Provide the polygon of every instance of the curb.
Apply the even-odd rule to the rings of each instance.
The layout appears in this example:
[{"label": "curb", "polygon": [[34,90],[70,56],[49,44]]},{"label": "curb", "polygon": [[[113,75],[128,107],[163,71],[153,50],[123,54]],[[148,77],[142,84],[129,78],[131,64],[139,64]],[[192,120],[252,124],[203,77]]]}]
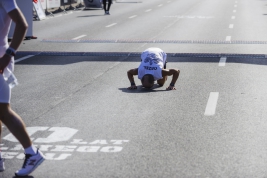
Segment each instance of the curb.
[{"label": "curb", "polygon": [[[17,55],[25,55],[44,56],[104,56],[131,57],[140,57],[141,53],[135,52],[66,52],[48,51],[21,51],[17,52]],[[263,59],[267,58],[267,54],[243,54],[223,53],[167,53],[169,58],[170,57],[189,57],[208,58],[218,58],[222,57],[235,58],[259,58]]]}]

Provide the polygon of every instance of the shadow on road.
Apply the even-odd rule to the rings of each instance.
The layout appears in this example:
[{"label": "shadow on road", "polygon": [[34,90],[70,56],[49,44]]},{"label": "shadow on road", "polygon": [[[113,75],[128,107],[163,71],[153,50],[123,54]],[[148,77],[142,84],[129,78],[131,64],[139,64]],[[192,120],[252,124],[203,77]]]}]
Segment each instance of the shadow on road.
[{"label": "shadow on road", "polygon": [[[141,53],[133,52],[43,52],[39,51],[31,52],[23,51],[25,52],[18,52],[15,60],[22,58],[29,55],[34,56],[27,59],[17,63],[21,65],[25,64],[30,65],[64,65],[77,63],[82,62],[140,62],[140,57]],[[181,63],[219,63],[221,56],[215,56],[209,57],[205,56],[189,56],[192,54],[188,54],[188,56],[180,56],[179,53],[175,54],[171,54],[167,53],[168,55],[168,62],[172,63],[176,62]],[[265,55],[251,55],[245,56],[238,56],[234,57],[230,56],[227,57],[226,63],[238,63],[258,65],[267,65],[267,60]]]},{"label": "shadow on road", "polygon": [[147,89],[142,87],[141,85],[137,86],[137,89],[131,90],[130,90],[126,88],[117,88],[123,92],[128,93],[145,93],[160,92],[165,92],[169,90],[167,90],[163,87],[161,87],[158,85],[156,83],[152,89]]}]

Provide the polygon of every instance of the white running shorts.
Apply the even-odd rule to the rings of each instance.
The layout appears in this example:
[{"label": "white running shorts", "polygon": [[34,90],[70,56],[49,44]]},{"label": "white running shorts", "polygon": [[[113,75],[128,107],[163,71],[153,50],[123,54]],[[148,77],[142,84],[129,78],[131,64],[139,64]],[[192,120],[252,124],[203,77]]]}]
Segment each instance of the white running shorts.
[{"label": "white running shorts", "polygon": [[[0,103],[10,103],[11,95],[11,90],[7,83],[6,82],[4,78],[3,74],[0,74]],[[10,71],[13,71],[14,67],[14,59],[12,59],[9,64],[8,67]],[[6,70],[5,68],[5,72],[6,74]]]},{"label": "white running shorts", "polygon": [[0,76],[0,103],[10,103],[11,94],[11,90],[10,88],[4,79],[3,75],[1,73]]}]

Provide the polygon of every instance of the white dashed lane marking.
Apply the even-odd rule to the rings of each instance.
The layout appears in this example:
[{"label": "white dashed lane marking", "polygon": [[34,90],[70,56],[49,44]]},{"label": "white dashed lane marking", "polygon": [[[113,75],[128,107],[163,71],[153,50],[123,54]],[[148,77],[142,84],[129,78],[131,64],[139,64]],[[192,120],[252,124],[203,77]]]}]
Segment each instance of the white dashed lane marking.
[{"label": "white dashed lane marking", "polygon": [[15,59],[15,63],[25,60],[34,56],[35,55],[30,55],[23,57],[16,60]]},{"label": "white dashed lane marking", "polygon": [[148,12],[152,11],[152,9],[148,9],[144,12]]},{"label": "white dashed lane marking", "polygon": [[221,57],[219,62],[219,66],[221,66],[221,67],[226,65],[226,62],[227,58],[225,57]]},{"label": "white dashed lane marking", "polygon": [[231,41],[231,36],[227,36],[226,39],[226,41]]},{"label": "white dashed lane marking", "polygon": [[114,23],[112,24],[111,24],[105,27],[108,27],[106,28],[111,27],[117,24],[118,23]]},{"label": "white dashed lane marking", "polygon": [[231,19],[235,19],[237,17],[233,16],[232,15]]},{"label": "white dashed lane marking", "polygon": [[76,37],[71,40],[77,40],[82,38],[88,35],[82,35],[77,37]]},{"label": "white dashed lane marking", "polygon": [[210,116],[214,115],[216,111],[217,103],[219,95],[219,92],[211,92],[209,96],[209,97],[205,111],[204,115],[206,116]]},{"label": "white dashed lane marking", "polygon": [[132,15],[134,16],[128,17],[131,19],[137,17],[137,15]]},{"label": "white dashed lane marking", "polygon": [[230,24],[229,27],[229,28],[233,28],[234,26],[234,24]]}]

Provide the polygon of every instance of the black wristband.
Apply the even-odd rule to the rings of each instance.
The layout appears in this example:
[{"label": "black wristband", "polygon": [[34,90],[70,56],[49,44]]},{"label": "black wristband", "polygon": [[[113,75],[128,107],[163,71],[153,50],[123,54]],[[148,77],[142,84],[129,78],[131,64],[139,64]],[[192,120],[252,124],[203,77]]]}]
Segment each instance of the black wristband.
[{"label": "black wristband", "polygon": [[131,82],[131,86],[135,85],[135,82]]},{"label": "black wristband", "polygon": [[170,86],[174,87],[176,85],[174,83],[170,83]]},{"label": "black wristband", "polygon": [[9,55],[10,56],[15,56],[16,52],[13,48],[9,47],[6,51],[5,54]]}]

